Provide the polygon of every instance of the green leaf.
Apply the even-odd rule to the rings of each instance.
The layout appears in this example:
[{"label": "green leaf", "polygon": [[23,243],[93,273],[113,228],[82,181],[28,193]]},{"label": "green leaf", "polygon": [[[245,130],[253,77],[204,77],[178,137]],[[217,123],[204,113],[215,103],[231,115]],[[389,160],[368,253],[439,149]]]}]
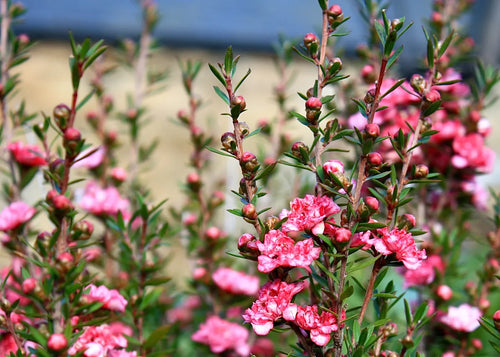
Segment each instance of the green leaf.
[{"label": "green leaf", "polygon": [[433,102],[424,110],[423,114],[424,116],[428,116],[432,114],[438,110],[440,108],[441,102],[440,100]]},{"label": "green leaf", "polygon": [[206,146],[205,148],[210,151],[220,155],[234,158],[234,155],[228,153],[217,149],[209,146]]},{"label": "green leaf", "polygon": [[455,35],[455,33],[453,29],[450,33],[442,43],[439,47],[437,57],[438,55],[438,59],[442,57],[445,52],[452,41]]},{"label": "green leaf", "polygon": [[403,50],[403,45],[401,45],[389,58],[387,62],[386,68],[387,70],[392,67],[392,66],[399,57]]},{"label": "green leaf", "polygon": [[82,99],[78,105],[77,104],[76,111],[77,111],[87,103],[92,97],[95,93],[95,90],[92,90],[89,94]]},{"label": "green leaf", "polygon": [[233,55],[232,46],[229,46],[226,51],[225,55],[224,66],[225,73],[228,75],[232,72],[233,59]]},{"label": "green leaf", "polygon": [[354,263],[347,269],[349,274],[353,273],[355,271],[363,269],[369,266],[370,266],[382,256],[380,254],[379,256],[363,259]]},{"label": "green leaf", "polygon": [[327,1],[325,0],[318,0],[318,2],[322,10],[326,10],[327,6]]},{"label": "green leaf", "polygon": [[151,349],[152,348],[161,340],[167,335],[171,328],[171,326],[170,325],[166,325],[157,328],[154,330],[152,332],[146,340],[143,345],[143,348],[147,349]]},{"label": "green leaf", "polygon": [[410,306],[407,300],[405,298],[404,300],[405,314],[406,322],[408,327],[412,326],[412,318]]},{"label": "green leaf", "polygon": [[241,209],[227,209],[228,212],[237,216],[242,217],[243,217],[243,215],[241,211]]},{"label": "green leaf", "polygon": [[237,93],[236,92],[241,85],[244,81],[249,76],[251,72],[251,69],[248,69],[247,73],[244,75],[242,79],[241,79],[233,90],[233,93]]},{"label": "green leaf", "polygon": [[328,103],[334,99],[335,95],[327,95],[329,96],[325,96],[320,99],[321,103],[324,104]]},{"label": "green leaf", "polygon": [[219,97],[228,105],[230,105],[230,102],[228,97],[219,87],[215,86],[213,86],[214,90]]},{"label": "green leaf", "polygon": [[427,58],[429,68],[434,66],[434,46],[432,38],[428,38],[427,43]]},{"label": "green leaf", "polygon": [[343,301],[347,299],[348,298],[353,295],[354,291],[354,287],[352,285],[348,285],[344,290],[340,296],[340,300]]},{"label": "green leaf", "polygon": [[274,163],[266,166],[257,174],[257,175],[254,180],[256,181],[261,179],[265,178],[270,175],[276,166],[277,162]]},{"label": "green leaf", "polygon": [[143,310],[151,305],[156,302],[164,290],[160,288],[156,288],[151,291],[147,293],[146,293],[141,302],[139,308],[139,310]]},{"label": "green leaf", "polygon": [[222,84],[225,88],[227,85],[227,84],[224,78],[221,74],[213,65],[209,64],[208,65],[209,67],[212,72],[215,76]]}]

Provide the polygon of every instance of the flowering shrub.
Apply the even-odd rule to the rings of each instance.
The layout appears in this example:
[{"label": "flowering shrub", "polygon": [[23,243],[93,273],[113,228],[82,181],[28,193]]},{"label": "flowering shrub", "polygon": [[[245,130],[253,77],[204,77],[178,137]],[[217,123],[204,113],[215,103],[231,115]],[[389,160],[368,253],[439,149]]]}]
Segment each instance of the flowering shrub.
[{"label": "flowering shrub", "polygon": [[[486,145],[491,128],[482,114],[500,77],[497,71],[478,62],[475,78],[468,82],[462,78],[461,65],[473,53],[472,41],[453,26],[470,5],[470,0],[434,0],[432,17],[423,32],[428,48],[420,72],[397,80],[396,66],[403,48],[398,41],[411,26],[402,18],[389,20],[379,1],[365,0],[360,11],[368,26],[367,46],[359,46],[360,64],[349,77],[332,41],[349,22],[340,6],[319,0],[318,13],[322,34],[308,33],[295,45],[283,40],[277,57],[280,78],[275,90],[279,112],[275,120],[261,120],[253,131],[245,121],[247,104],[242,92],[250,70],[241,77],[231,46],[220,63],[207,65],[214,78],[215,90],[233,130],[217,134],[203,128],[198,111],[201,105],[194,81],[204,66],[198,61],[179,61],[188,107],[177,112],[177,122],[187,130],[192,148],[189,165],[191,171],[182,185],[185,201],[164,211],[165,202],[153,197],[140,174],[157,144],[143,133],[149,116],[143,98],[162,87],[165,73],[152,70],[147,63],[154,44],[152,33],[160,18],[151,0],[141,1],[143,30],[138,44],[126,39],[112,57],[102,41],[77,43],[70,34],[71,103],[55,105],[51,115],[26,113],[24,101],[15,109],[13,99],[19,76],[11,71],[26,60],[31,43],[26,35],[15,35],[9,24],[24,14],[23,5],[1,0],[0,97],[3,208],[0,213],[1,243],[12,259],[1,271],[0,330],[0,356],[84,356],[88,357],[217,355],[222,356],[490,356],[500,352],[500,312],[498,291],[500,266],[500,197],[492,191],[493,211],[477,177],[492,170],[495,152]],[[116,108],[103,80],[115,65],[112,58],[133,70],[136,83],[125,108]],[[298,89],[304,109],[294,111],[287,100],[293,52],[317,71],[308,88]],[[187,255],[183,268],[191,274],[187,282],[171,279],[164,268],[170,258],[167,246],[180,242]],[[210,159],[216,154],[237,162],[239,185],[235,188],[217,178]],[[237,197],[237,206],[221,212],[228,191]],[[96,142],[77,129],[85,116]],[[242,223],[227,233],[222,228],[221,217]],[[293,124],[303,129],[299,139],[292,143],[288,130]],[[90,74],[91,93],[82,98],[79,87]],[[17,137],[29,128],[39,142],[35,144]],[[26,188],[37,183],[45,194],[35,198]],[[248,140],[265,139],[254,154]],[[117,153],[120,145],[129,148],[128,162]],[[108,122],[114,118],[120,119],[120,136]],[[85,112],[89,100],[96,102],[97,110]]]}]

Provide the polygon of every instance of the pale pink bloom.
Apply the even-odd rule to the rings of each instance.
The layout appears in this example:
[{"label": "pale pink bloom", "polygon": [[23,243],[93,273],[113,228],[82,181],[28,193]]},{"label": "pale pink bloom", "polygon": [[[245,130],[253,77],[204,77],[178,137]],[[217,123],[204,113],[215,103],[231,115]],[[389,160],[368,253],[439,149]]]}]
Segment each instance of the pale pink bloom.
[{"label": "pale pink bloom", "polygon": [[385,255],[395,254],[397,259],[403,263],[407,269],[414,270],[420,266],[422,260],[427,258],[425,250],[418,250],[411,234],[404,230],[395,228],[390,231],[386,228],[376,230],[380,236],[375,238],[373,243],[375,248],[380,254]]},{"label": "pale pink bloom", "polygon": [[130,217],[129,208],[129,201],[121,196],[117,189],[112,186],[105,188],[101,188],[94,182],[89,182],[85,188],[83,196],[80,201],[80,206],[85,210],[96,215],[108,215],[115,216],[120,210],[124,217]]},{"label": "pale pink bloom", "polygon": [[193,279],[195,280],[199,280],[203,278],[207,273],[207,269],[204,267],[198,267],[194,269],[193,274]]},{"label": "pale pink bloom", "polygon": [[76,342],[69,348],[68,353],[73,356],[79,352],[83,352],[83,356],[88,357],[107,357],[109,353],[115,350],[119,350],[127,347],[128,342],[124,335],[131,335],[132,331],[129,327],[118,322],[115,322],[111,324],[104,324],[97,326],[88,326],[83,328],[83,333],[78,338]]},{"label": "pale pink bloom", "polygon": [[228,268],[220,267],[212,274],[212,278],[215,284],[221,289],[225,291],[229,292],[233,294],[254,295],[258,292],[260,286],[258,277],[250,275]]},{"label": "pale pink bloom", "polygon": [[308,269],[310,264],[319,257],[321,250],[319,247],[315,247],[311,238],[295,243],[295,241],[279,230],[272,230],[265,235],[264,242],[256,241],[257,246],[261,254],[258,257],[258,269],[260,272],[267,273],[280,266],[293,267],[302,267]]},{"label": "pale pink bloom", "polygon": [[[76,161],[73,165],[74,168],[84,168],[93,169],[99,166],[103,161],[106,154],[106,149],[101,146],[97,150],[94,148],[90,148],[84,151],[77,156]],[[88,155],[91,151],[95,151],[92,154]]]},{"label": "pale pink bloom", "polygon": [[490,195],[488,190],[487,190],[480,184],[474,180],[469,181],[464,181],[460,183],[460,188],[465,192],[471,195],[472,202],[476,208],[480,210],[485,211],[489,208],[488,203]]},{"label": "pale pink bloom", "polygon": [[332,215],[337,213],[341,210],[336,203],[334,203],[332,199],[326,196],[322,196],[318,197],[313,195],[306,195],[303,199],[295,198],[290,204],[290,211],[284,210],[280,216],[280,218],[288,217],[287,221],[282,226],[282,230],[286,233],[290,231],[306,231],[307,233],[311,232],[314,234],[322,234],[324,230],[324,221]]},{"label": "pale pink bloom", "polygon": [[443,273],[445,268],[444,264],[440,256],[436,255],[430,255],[426,260],[422,261],[420,267],[414,270],[407,269],[404,274],[404,282],[403,286],[406,287],[418,285],[427,285],[433,282],[435,278],[435,274],[436,270],[441,273]]},{"label": "pale pink bloom", "polygon": [[217,316],[209,316],[205,322],[201,324],[198,330],[191,336],[192,340],[209,346],[212,352],[218,354],[227,351],[234,350],[239,356],[248,356],[250,352],[250,347],[248,344],[248,330],[238,324],[224,320]]},{"label": "pale pink bloom", "polygon": [[478,308],[464,303],[457,307],[451,306],[448,309],[448,313],[440,318],[440,321],[455,330],[465,332],[471,332],[480,326],[479,320],[482,315],[481,311]]},{"label": "pale pink bloom", "polygon": [[243,315],[244,320],[252,324],[253,329],[257,335],[267,335],[274,325],[274,321],[282,317],[285,311],[289,309],[289,305],[296,306],[290,302],[296,294],[303,290],[306,284],[304,281],[290,284],[277,279],[262,286],[259,292],[259,298],[252,305],[252,307],[247,309]]},{"label": "pale pink bloom", "polygon": [[338,160],[329,160],[323,164],[323,169],[326,173],[331,174],[338,173],[336,172],[343,173],[344,173],[344,166],[342,162]]},{"label": "pale pink bloom", "polygon": [[438,143],[455,139],[457,137],[465,135],[466,129],[464,125],[458,120],[445,120],[447,121],[437,122],[432,125],[432,129],[439,131],[439,132],[431,136],[431,141]]},{"label": "pale pink bloom", "polygon": [[19,141],[18,142],[10,143],[7,147],[13,156],[15,160],[20,164],[27,166],[42,166],[47,164],[47,163],[41,150],[38,146],[34,145],[26,145]]},{"label": "pale pink bloom", "polygon": [[85,289],[86,290],[90,288],[89,292],[82,295],[91,301],[89,302],[99,302],[103,303],[103,308],[108,309],[114,311],[124,312],[125,308],[128,303],[126,299],[115,289],[108,289],[106,286],[102,285],[98,287],[90,283]]},{"label": "pale pink bloom", "polygon": [[83,255],[85,259],[85,260],[89,262],[94,260],[98,258],[102,255],[102,250],[100,247],[94,246],[92,246],[85,249],[84,248]]},{"label": "pale pink bloom", "polygon": [[445,351],[447,352],[443,353],[441,357],[456,357],[456,354],[452,351]]},{"label": "pale pink bloom", "polygon": [[7,207],[3,209],[0,213],[0,231],[8,231],[16,228],[22,224],[28,221],[33,217],[35,213],[35,209],[31,207],[27,204],[21,201],[17,201],[12,203]]},{"label": "pale pink bloom", "polygon": [[455,153],[451,161],[454,167],[461,169],[466,167],[473,168],[480,172],[485,173],[491,172],[493,167],[495,156],[495,152],[491,149],[484,146],[484,139],[480,134],[472,133],[465,136],[456,137],[453,142],[453,149]]}]

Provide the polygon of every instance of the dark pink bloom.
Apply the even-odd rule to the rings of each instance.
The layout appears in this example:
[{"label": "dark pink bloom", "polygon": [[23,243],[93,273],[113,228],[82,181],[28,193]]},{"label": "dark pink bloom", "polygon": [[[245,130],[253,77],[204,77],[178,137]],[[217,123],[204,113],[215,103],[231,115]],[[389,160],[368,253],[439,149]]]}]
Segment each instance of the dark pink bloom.
[{"label": "dark pink bloom", "polygon": [[7,148],[11,153],[16,161],[20,164],[27,166],[42,166],[47,164],[46,160],[44,159],[43,154],[39,147],[35,145],[26,145],[19,141],[18,142],[10,143]]},{"label": "dark pink bloom", "polygon": [[17,201],[12,203],[7,207],[3,209],[0,213],[0,231],[8,231],[16,228],[22,224],[28,221],[32,218],[35,213],[35,209],[31,207],[27,204],[21,201]]},{"label": "dark pink bloom", "polygon": [[15,355],[18,350],[16,343],[13,336],[9,333],[5,334],[0,335],[0,356],[4,357],[5,356],[10,356],[13,352]]},{"label": "dark pink bloom", "polygon": [[80,206],[85,210],[96,215],[108,215],[115,216],[120,210],[124,217],[130,216],[129,209],[129,201],[121,196],[117,189],[111,186],[106,188],[101,188],[94,182],[90,182],[86,185],[82,199],[80,201]]},{"label": "dark pink bloom", "polygon": [[238,324],[224,320],[217,316],[210,316],[205,322],[201,324],[198,330],[191,336],[192,340],[201,343],[208,345],[213,353],[219,354],[225,351],[234,350],[239,356],[248,356],[250,352],[250,347],[248,344],[248,338],[249,334],[248,330]]},{"label": "dark pink bloom", "polygon": [[336,203],[334,203],[332,199],[326,196],[320,196],[306,195],[303,199],[297,198],[292,201],[290,205],[291,209],[288,211],[284,210],[279,218],[288,217],[288,220],[283,224],[282,229],[285,233],[292,231],[306,231],[307,233],[322,234],[324,230],[324,221],[330,216],[339,212],[341,210]]},{"label": "dark pink bloom", "polygon": [[471,306],[467,304],[462,304],[458,307],[450,306],[448,309],[448,313],[440,318],[440,321],[455,330],[465,332],[471,332],[480,326],[479,320],[482,315],[481,311],[476,307]]},{"label": "dark pink bloom", "polygon": [[375,248],[380,254],[385,255],[395,254],[397,259],[403,263],[407,269],[416,270],[420,265],[422,260],[427,258],[425,250],[418,251],[411,233],[404,230],[395,228],[390,231],[386,228],[376,230],[380,236],[375,238],[373,244]]},{"label": "dark pink bloom", "polygon": [[233,294],[254,295],[258,293],[259,287],[259,278],[255,276],[250,275],[228,268],[219,268],[213,273],[212,278],[215,284],[221,289],[225,291],[229,292]]},{"label": "dark pink bloom", "polygon": [[302,267],[307,269],[312,262],[319,257],[321,250],[319,247],[315,247],[311,238],[295,243],[295,241],[279,230],[272,230],[265,235],[264,242],[257,241],[256,244],[261,254],[258,258],[258,271],[268,273],[280,266],[293,267]]},{"label": "dark pink bloom", "polygon": [[279,280],[266,283],[260,290],[258,300],[253,303],[251,308],[248,308],[243,315],[244,321],[251,323],[254,330],[257,335],[267,335],[274,325],[274,321],[283,316],[287,309],[293,309],[295,305],[290,302],[296,294],[303,290],[306,284],[305,282],[292,283],[290,284]]},{"label": "dark pink bloom", "polygon": [[89,293],[82,295],[87,298],[92,302],[99,302],[103,303],[103,308],[115,311],[124,312],[125,308],[128,303],[126,299],[115,289],[108,289],[106,286],[102,285],[98,287],[92,284],[86,287],[86,289],[90,289]]},{"label": "dark pink bloom", "polygon": [[485,173],[491,172],[492,170],[495,157],[495,152],[491,149],[484,146],[484,139],[480,134],[472,133],[465,136],[456,137],[453,142],[453,149],[455,153],[451,161],[454,167],[461,169],[467,167],[473,168],[480,172]]},{"label": "dark pink bloom", "polygon": [[[129,327],[118,322],[115,322],[109,325],[105,324],[97,326],[89,326],[83,328],[83,333],[79,336],[77,340],[68,350],[69,355],[74,355],[79,352],[83,352],[83,356],[88,357],[101,357],[113,355],[114,351],[127,347],[128,342],[124,335],[132,335],[132,331]],[[127,356],[134,356],[133,354]]]}]

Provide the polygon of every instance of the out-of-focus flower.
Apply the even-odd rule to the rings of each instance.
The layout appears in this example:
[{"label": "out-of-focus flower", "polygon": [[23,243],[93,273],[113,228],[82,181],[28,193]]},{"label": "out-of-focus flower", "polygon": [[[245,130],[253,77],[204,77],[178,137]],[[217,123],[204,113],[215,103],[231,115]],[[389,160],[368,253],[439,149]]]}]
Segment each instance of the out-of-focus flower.
[{"label": "out-of-focus flower", "polygon": [[121,197],[120,194],[116,188],[111,186],[106,188],[101,188],[94,182],[89,182],[85,188],[83,196],[80,201],[80,206],[85,210],[96,215],[108,215],[115,216],[120,210],[125,219],[130,216],[129,209],[129,201],[126,199]]},{"label": "out-of-focus flower", "polygon": [[13,156],[16,162],[22,165],[29,166],[42,166],[47,164],[47,162],[44,158],[41,150],[38,146],[34,145],[26,145],[19,141],[18,142],[10,143],[7,147]]},{"label": "out-of-focus flower", "polygon": [[452,165],[456,168],[461,169],[466,167],[473,168],[480,172],[485,173],[491,172],[492,170],[495,157],[495,152],[484,145],[484,139],[480,134],[472,133],[467,135],[456,137],[453,142],[453,149],[455,153],[451,160]]},{"label": "out-of-focus flower", "polygon": [[254,295],[258,293],[259,287],[259,278],[255,276],[249,275],[242,272],[237,271],[230,268],[225,268],[221,267],[223,268],[219,268],[213,273],[212,278],[215,284],[221,289],[225,291],[229,292],[233,294]]},{"label": "out-of-focus flower", "polygon": [[0,213],[0,231],[8,231],[16,228],[22,224],[28,221],[32,218],[35,213],[35,209],[31,207],[27,204],[21,201],[17,201],[12,203],[7,207],[3,209]]},{"label": "out-of-focus flower", "polygon": [[93,169],[99,166],[103,161],[106,154],[106,149],[101,146],[97,150],[94,148],[90,148],[84,151],[77,156],[73,165],[74,168],[84,168]]},{"label": "out-of-focus flower", "polygon": [[211,351],[218,354],[227,351],[234,350],[239,356],[248,356],[250,352],[250,347],[248,344],[248,338],[249,334],[247,329],[238,324],[224,320],[217,316],[209,316],[205,322],[201,324],[198,330],[191,336],[192,340],[209,346]]},{"label": "out-of-focus flower", "polygon": [[430,255],[426,260],[422,261],[420,267],[414,270],[407,269],[404,274],[404,287],[419,285],[428,285],[434,281],[435,277],[436,270],[441,273],[444,273],[445,266],[440,256],[436,255]]},{"label": "out-of-focus flower", "polygon": [[115,289],[108,289],[106,286],[102,285],[98,287],[90,283],[86,288],[87,289],[91,288],[89,292],[82,296],[90,300],[90,302],[99,302],[103,303],[103,308],[115,311],[119,311],[121,312],[125,311],[125,308],[128,303],[126,299]]},{"label": "out-of-focus flower", "polygon": [[471,332],[480,326],[479,320],[482,314],[480,310],[476,307],[466,304],[461,304],[459,307],[451,306],[448,309],[448,313],[440,318],[440,321],[455,330],[463,332]]}]

